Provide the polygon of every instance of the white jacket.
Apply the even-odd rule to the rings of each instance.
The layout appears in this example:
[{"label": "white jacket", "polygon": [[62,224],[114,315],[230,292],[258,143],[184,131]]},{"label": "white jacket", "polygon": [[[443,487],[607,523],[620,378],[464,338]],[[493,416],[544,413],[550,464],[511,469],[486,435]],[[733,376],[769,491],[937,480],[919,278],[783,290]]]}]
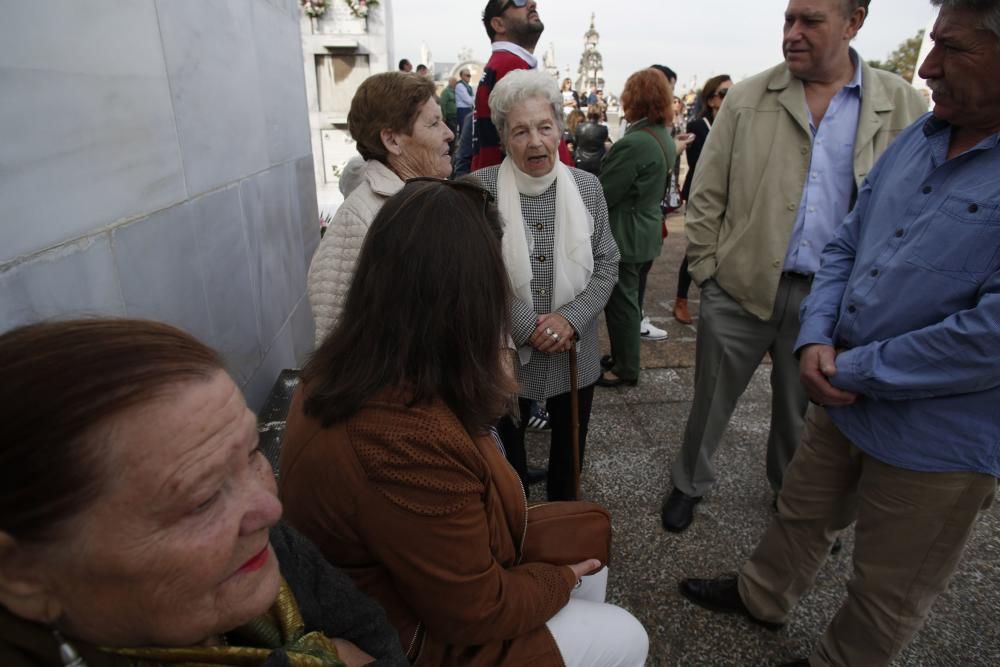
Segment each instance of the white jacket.
[{"label": "white jacket", "polygon": [[376,160],[368,160],[365,166],[362,181],[337,211],[317,249],[310,266],[308,278],[308,293],[316,325],[316,342],[317,348],[335,324],[342,310],[361,248],[369,227],[386,200],[401,189],[405,183],[384,164]]}]

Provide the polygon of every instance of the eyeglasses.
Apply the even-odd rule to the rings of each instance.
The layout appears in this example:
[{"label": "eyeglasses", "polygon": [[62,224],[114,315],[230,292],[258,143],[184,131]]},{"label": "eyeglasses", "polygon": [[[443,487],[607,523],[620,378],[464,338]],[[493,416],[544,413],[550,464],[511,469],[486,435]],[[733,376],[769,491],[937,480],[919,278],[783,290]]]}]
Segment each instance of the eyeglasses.
[{"label": "eyeglasses", "polygon": [[430,182],[473,193],[482,198],[483,202],[483,208],[485,212],[489,204],[495,201],[495,198],[491,192],[484,187],[473,182],[465,180],[450,180],[427,176],[421,176],[408,179],[405,184],[420,182]]},{"label": "eyeglasses", "polygon": [[725,98],[727,94],[729,89],[725,88],[726,89],[721,89],[717,90],[713,96],[718,97],[721,99]]}]

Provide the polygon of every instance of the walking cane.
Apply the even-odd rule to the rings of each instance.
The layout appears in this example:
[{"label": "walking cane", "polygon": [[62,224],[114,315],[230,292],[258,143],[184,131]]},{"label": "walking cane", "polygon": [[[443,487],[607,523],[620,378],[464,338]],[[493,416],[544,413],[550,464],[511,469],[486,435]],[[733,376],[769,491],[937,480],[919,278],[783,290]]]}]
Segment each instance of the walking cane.
[{"label": "walking cane", "polygon": [[580,493],[580,479],[581,471],[579,425],[578,378],[576,345],[574,340],[569,351],[570,357],[571,411],[571,435],[573,455],[573,467],[574,499],[578,500]]}]

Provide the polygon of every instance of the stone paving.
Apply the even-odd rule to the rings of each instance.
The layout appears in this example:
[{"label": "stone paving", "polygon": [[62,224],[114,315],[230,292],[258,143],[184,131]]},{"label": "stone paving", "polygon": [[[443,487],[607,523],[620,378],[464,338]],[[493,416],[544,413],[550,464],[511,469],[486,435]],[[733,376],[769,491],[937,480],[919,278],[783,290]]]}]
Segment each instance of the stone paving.
[{"label": "stone paving", "polygon": [[[753,549],[771,516],[771,495],[765,474],[765,448],[769,417],[768,366],[759,370],[738,407],[716,458],[721,480],[697,508],[695,522],[680,536],[663,532],[659,522],[660,501],[669,484],[668,464],[678,450],[689,408],[693,382],[694,326],[682,326],[670,317],[679,263],[684,247],[681,218],[670,219],[670,237],[651,273],[645,311],[659,327],[669,330],[670,341],[642,343],[642,374],[637,388],[596,389],[582,488],[583,497],[607,505],[613,516],[615,531],[609,600],[628,608],[644,623],[651,640],[649,666],[716,667],[777,664],[807,655],[844,598],[854,538],[851,529],[844,534],[844,552],[827,560],[812,591],[805,596],[787,627],[774,634],[737,617],[713,614],[687,603],[676,591],[677,581],[686,576],[709,576],[734,571]],[[1000,666],[1000,504],[994,504],[980,519],[950,587],[935,603],[925,628],[893,664],[897,667]],[[548,438],[531,433],[528,446],[533,463],[544,463]],[[697,314],[697,289],[692,287],[693,315]]]}]

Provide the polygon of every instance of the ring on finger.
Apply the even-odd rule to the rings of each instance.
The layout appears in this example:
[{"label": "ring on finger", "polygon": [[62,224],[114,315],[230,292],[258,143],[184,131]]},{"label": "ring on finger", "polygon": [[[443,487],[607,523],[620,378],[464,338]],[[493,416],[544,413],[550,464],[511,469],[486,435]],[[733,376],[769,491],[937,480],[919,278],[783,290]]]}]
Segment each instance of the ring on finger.
[{"label": "ring on finger", "polygon": [[544,333],[551,336],[552,334],[553,336],[553,330],[549,327],[547,327],[544,331]]},{"label": "ring on finger", "polygon": [[553,332],[552,334],[551,332],[551,336],[553,339],[558,341],[560,337],[558,333]]}]

